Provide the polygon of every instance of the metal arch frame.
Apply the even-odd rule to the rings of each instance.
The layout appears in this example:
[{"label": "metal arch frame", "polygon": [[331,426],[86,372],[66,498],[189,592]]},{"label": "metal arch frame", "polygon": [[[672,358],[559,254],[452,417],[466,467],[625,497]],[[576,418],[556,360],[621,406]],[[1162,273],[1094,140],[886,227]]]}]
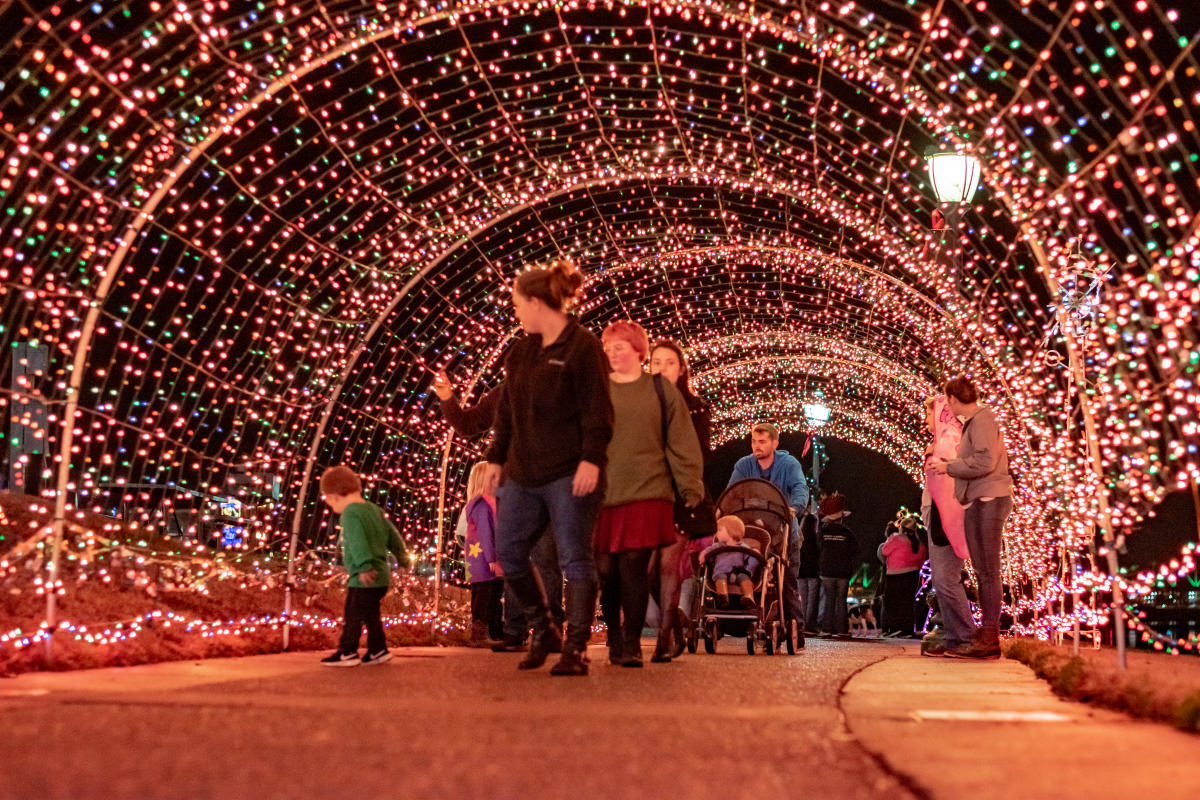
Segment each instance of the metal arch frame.
[{"label": "metal arch frame", "polygon": [[[152,218],[161,203],[191,166],[216,142],[229,133],[229,129],[262,103],[312,72],[357,49],[390,36],[399,36],[404,29],[422,26],[475,11],[483,11],[502,3],[484,2],[463,8],[439,11],[363,35],[354,36],[339,46],[318,55],[311,61],[274,80],[214,126],[203,140],[194,145],[178,142],[186,151],[166,173],[166,177],[138,210],[107,262],[91,298],[74,352],[67,383],[52,522],[52,550],[48,573],[46,617],[46,654],[49,661],[53,656],[53,633],[56,627],[56,597],[62,540],[65,527],[66,489],[70,483],[71,450],[74,444],[75,419],[79,411],[79,394],[101,307],[107,299],[120,267],[141,232]],[[483,227],[461,237],[428,266],[413,275],[369,328],[356,347],[346,371],[356,363],[367,343],[406,293],[435,266],[442,263],[465,242],[473,240],[482,231],[521,210],[561,194],[560,190],[537,200],[507,209]],[[773,20],[711,7],[695,0],[679,0],[682,4],[700,11],[768,30],[782,39],[813,44],[813,40],[801,31],[785,27]],[[293,528],[297,528],[307,484],[311,478],[312,456],[332,410],[344,388],[345,375],[331,395],[322,415],[306,467],[301,493],[293,519]],[[294,573],[293,542],[289,549],[289,593]],[[742,184],[753,185],[753,181],[742,180]],[[895,281],[882,273],[875,273],[889,280]]]},{"label": "metal arch frame", "polygon": [[[734,252],[738,250],[780,253],[800,253],[880,278],[905,293],[914,296],[952,326],[965,341],[969,342],[985,363],[992,367],[993,373],[1003,389],[1012,410],[1017,410],[1012,390],[992,359],[986,353],[977,339],[965,330],[958,320],[941,305],[911,284],[906,283],[885,272],[858,261],[840,256],[826,254],[801,248],[772,245],[748,245],[742,248],[700,247],[666,253],[653,257],[660,260],[665,257],[696,252]],[[631,260],[630,266],[644,264],[649,258]],[[625,268],[615,268],[612,272],[618,272]]]}]

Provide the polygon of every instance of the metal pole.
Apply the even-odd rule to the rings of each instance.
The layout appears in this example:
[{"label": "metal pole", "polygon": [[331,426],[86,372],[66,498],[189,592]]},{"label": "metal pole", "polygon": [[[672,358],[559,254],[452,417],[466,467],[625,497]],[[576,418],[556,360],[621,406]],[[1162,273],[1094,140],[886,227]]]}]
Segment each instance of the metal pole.
[{"label": "metal pole", "polygon": [[814,497],[819,496],[820,476],[820,459],[818,438],[814,432],[812,445],[813,449],[813,465],[812,467],[814,488],[813,493]]},{"label": "metal pole", "polygon": [[[1112,518],[1105,486],[1103,461],[1094,413],[1087,390],[1086,376],[1075,331],[1063,303],[1059,303],[1055,314],[1067,346],[1069,366],[1084,425],[1089,461],[1097,483],[1097,501],[1102,538],[1105,546],[1106,559],[1112,582],[1112,610],[1118,665],[1121,670],[1127,669],[1125,612],[1123,594],[1120,584],[1119,567],[1114,536],[1112,530]],[[1038,241],[1025,223],[1021,228],[1031,248],[1044,266],[1044,274],[1052,295],[1061,295],[1060,286]]]},{"label": "metal pole", "polygon": [[430,621],[430,630],[431,642],[438,614],[440,603],[441,572],[443,555],[446,484],[449,457],[454,437],[454,431],[451,427],[447,434],[442,456],[439,484],[435,563],[435,574],[433,596],[433,615]]}]

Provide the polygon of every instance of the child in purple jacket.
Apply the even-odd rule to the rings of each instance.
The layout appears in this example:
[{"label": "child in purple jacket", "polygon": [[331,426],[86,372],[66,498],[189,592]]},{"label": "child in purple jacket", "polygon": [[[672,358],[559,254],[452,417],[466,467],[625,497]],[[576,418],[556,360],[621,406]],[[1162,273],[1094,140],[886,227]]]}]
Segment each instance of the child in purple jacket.
[{"label": "child in purple jacket", "polygon": [[488,478],[487,461],[474,464],[468,479],[466,515],[467,529],[464,544],[467,579],[471,587],[471,601],[472,623],[469,646],[479,648],[490,647],[496,643],[489,637],[489,627],[497,620],[503,588],[503,572],[499,565],[495,542],[496,514],[495,485]]}]

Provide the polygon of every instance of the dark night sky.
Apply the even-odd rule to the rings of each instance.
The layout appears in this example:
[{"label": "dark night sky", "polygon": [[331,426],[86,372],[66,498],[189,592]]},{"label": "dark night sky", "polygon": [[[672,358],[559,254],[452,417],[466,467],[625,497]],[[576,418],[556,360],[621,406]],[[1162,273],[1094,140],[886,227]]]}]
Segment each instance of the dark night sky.
[{"label": "dark night sky", "polygon": [[[919,486],[902,470],[885,457],[864,447],[837,439],[823,439],[826,448],[827,460],[821,471],[821,487],[827,491],[838,490],[846,496],[851,514],[846,524],[859,536],[863,557],[874,563],[876,546],[882,542],[884,528],[901,504],[915,511],[919,506],[921,490]],[[737,459],[750,453],[749,435],[718,448],[706,472],[707,483],[715,497],[726,484]],[[812,467],[811,453],[801,458],[805,440],[804,435],[784,433],[781,437],[780,449],[788,451],[801,460],[806,476],[811,479]]]}]

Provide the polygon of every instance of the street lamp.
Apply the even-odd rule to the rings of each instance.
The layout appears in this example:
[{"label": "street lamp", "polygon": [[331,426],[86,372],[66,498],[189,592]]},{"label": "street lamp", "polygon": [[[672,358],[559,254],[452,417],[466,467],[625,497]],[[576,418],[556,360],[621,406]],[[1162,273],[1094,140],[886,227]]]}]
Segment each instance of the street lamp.
[{"label": "street lamp", "polygon": [[943,150],[929,153],[926,158],[934,191],[940,203],[958,205],[969,201],[978,187],[981,171],[980,162],[975,157],[952,151]]},{"label": "street lamp", "polygon": [[[937,230],[948,231],[953,248],[947,255],[956,285],[961,290],[962,269],[960,244],[958,240],[958,223],[961,206],[969,202],[978,186],[981,170],[980,162],[975,157],[953,151],[932,149],[925,155],[933,188],[941,207],[935,212],[933,228]],[[946,234],[942,233],[942,243],[946,241]]]},{"label": "street lamp", "polygon": [[[814,429],[818,429],[822,427],[828,422],[831,412],[830,408],[819,402],[804,403],[803,410],[809,425]],[[819,444],[814,430],[812,440],[813,462],[812,468],[813,482],[813,494],[816,495],[819,489],[820,467],[820,453]]]},{"label": "street lamp", "polygon": [[803,407],[804,413],[807,420],[811,427],[818,428],[824,426],[829,419],[831,411],[828,407],[819,403],[806,403]]}]

